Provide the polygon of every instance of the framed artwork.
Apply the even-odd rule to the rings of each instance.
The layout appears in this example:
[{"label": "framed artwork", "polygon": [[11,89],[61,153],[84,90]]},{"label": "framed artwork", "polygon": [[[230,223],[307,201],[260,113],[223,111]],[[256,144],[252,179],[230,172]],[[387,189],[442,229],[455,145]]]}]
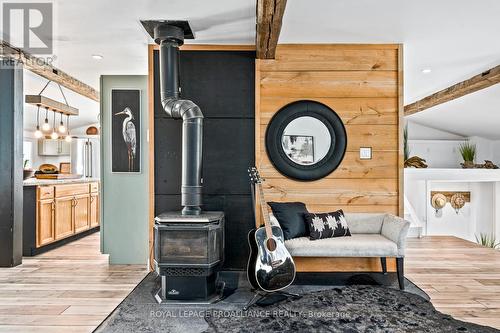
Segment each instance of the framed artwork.
[{"label": "framed artwork", "polygon": [[315,160],[314,157],[314,136],[294,135],[283,135],[282,143],[283,149],[286,155],[294,162],[302,165],[313,164]]},{"label": "framed artwork", "polygon": [[112,89],[111,94],[111,171],[115,173],[141,173],[141,146],[140,142],[141,126],[141,91],[138,89]]}]

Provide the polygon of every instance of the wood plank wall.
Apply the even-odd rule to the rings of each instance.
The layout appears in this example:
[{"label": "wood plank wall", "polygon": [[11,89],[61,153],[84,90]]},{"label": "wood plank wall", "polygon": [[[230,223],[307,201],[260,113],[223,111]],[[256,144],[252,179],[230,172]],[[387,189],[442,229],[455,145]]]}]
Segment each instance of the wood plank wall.
[{"label": "wood plank wall", "polygon": [[[311,212],[325,212],[342,208],[345,212],[387,212],[402,216],[403,210],[402,172],[403,168],[402,145],[402,96],[402,45],[332,45],[310,44],[306,45],[279,45],[275,60],[257,60],[256,68],[256,163],[265,179],[264,190],[267,201],[303,201]],[[265,132],[270,119],[281,108],[291,102],[303,99],[315,100],[327,105],[340,116],[346,128],[348,138],[345,157],[338,169],[323,179],[311,182],[294,181],[280,174],[269,161],[265,147]],[[372,160],[359,160],[359,147],[372,147]]]}]

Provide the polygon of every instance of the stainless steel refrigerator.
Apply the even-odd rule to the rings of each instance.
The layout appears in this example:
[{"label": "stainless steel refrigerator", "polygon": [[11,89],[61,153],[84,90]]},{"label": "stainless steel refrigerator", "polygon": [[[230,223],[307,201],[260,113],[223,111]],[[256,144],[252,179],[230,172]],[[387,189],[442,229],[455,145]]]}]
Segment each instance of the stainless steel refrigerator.
[{"label": "stainless steel refrigerator", "polygon": [[100,178],[100,142],[98,138],[86,138],[74,138],[71,143],[71,169],[72,173],[81,175],[88,178]]}]

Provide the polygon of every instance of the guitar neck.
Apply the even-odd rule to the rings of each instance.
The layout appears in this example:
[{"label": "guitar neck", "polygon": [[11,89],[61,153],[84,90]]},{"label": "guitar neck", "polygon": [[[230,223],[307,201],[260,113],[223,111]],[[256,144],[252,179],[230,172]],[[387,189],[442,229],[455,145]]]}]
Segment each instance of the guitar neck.
[{"label": "guitar neck", "polygon": [[259,197],[259,202],[261,209],[262,215],[267,236],[269,239],[272,235],[272,232],[270,220],[269,215],[267,208],[267,204],[264,197],[264,193],[262,185],[262,183],[256,183],[255,185],[258,191]]}]

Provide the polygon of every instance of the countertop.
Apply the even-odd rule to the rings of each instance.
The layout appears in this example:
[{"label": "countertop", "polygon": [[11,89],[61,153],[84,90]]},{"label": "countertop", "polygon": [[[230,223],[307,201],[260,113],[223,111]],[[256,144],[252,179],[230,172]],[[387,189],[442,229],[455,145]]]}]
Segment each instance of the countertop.
[{"label": "countertop", "polygon": [[98,182],[101,180],[98,178],[89,178],[81,177],[83,178],[69,179],[52,180],[50,179],[41,179],[31,178],[23,181],[23,186],[34,186],[53,185],[64,184],[83,183]]}]

